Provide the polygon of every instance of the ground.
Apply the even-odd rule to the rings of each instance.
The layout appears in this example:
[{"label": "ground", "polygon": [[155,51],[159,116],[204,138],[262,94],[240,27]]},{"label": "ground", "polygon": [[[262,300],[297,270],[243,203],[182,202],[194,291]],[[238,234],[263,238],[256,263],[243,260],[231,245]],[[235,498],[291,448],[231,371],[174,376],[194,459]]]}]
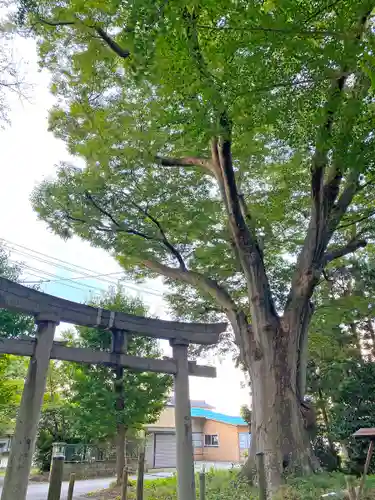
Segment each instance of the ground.
[{"label": "ground", "polygon": [[[82,496],[91,492],[108,488],[115,478],[101,478],[99,479],[93,479],[78,481],[75,482],[74,500],[78,499],[82,500]],[[27,500],[44,500],[47,498],[48,488],[48,483],[36,483],[30,482],[28,489]],[[196,470],[198,471],[204,468],[208,470],[212,468],[227,469],[232,467],[232,463],[222,463],[218,464],[205,462],[196,463]],[[152,480],[174,476],[174,470],[167,470],[165,471],[153,471],[145,475],[145,480]],[[68,483],[64,481],[62,491],[62,498],[67,495]],[[1,494],[4,477],[0,475],[0,494]],[[136,477],[132,477],[133,481]]]},{"label": "ground", "polygon": [[[115,478],[100,478],[98,479],[93,479],[76,481],[74,492],[74,500],[82,499],[82,495],[85,495],[93,491],[106,489],[114,482]],[[46,500],[48,492],[48,483],[42,482],[38,482],[36,483],[30,482],[28,487],[27,500]],[[148,480],[153,480],[173,476],[174,472],[172,471],[168,471],[164,472],[157,472],[150,474],[146,474],[145,477]],[[67,495],[68,487],[68,482],[64,482],[62,489],[62,498]],[[4,478],[0,476],[0,494],[1,494]],[[133,475],[132,480],[137,479]]]},{"label": "ground", "polygon": [[[289,478],[286,486],[275,496],[275,500],[320,500],[322,494],[341,491],[345,486],[345,478],[343,474],[331,474],[324,473],[306,478]],[[259,500],[259,491],[240,478],[236,470],[217,470],[206,473],[206,500],[249,500]],[[155,480],[145,480],[144,500],[177,500],[176,488],[177,484],[176,476],[166,478],[159,478]],[[119,488],[112,488],[92,493],[91,500],[120,500]],[[366,493],[362,500],[375,500],[375,476],[368,479]],[[128,500],[135,500],[135,483],[131,481],[128,491]],[[200,494],[197,490],[197,499]]]},{"label": "ground", "polygon": [[[205,464],[207,489],[206,500],[258,500],[259,494],[256,488],[250,488],[248,484],[239,478],[237,469],[228,470],[229,463],[224,470],[208,468],[209,464]],[[319,500],[322,494],[335,491],[339,491],[345,488],[345,475],[338,473],[331,474],[323,473],[306,478],[289,478],[288,483],[279,495],[276,500]],[[177,481],[173,471],[155,471],[145,475],[145,493],[144,500],[177,500],[176,491]],[[107,479],[91,479],[76,482],[74,500],[88,499],[93,500],[119,500],[119,489],[109,487],[115,478]],[[28,491],[27,500],[46,500],[48,491],[48,483],[30,483]],[[375,476],[369,476],[366,485],[366,495],[362,500],[375,500]],[[135,476],[130,479],[129,500],[135,500]],[[62,499],[66,498],[68,484],[63,482]],[[0,476],[0,495],[2,487],[3,478]],[[197,499],[200,494],[197,490]]]},{"label": "ground", "polygon": [[[76,481],[74,496],[74,500],[82,500],[82,496],[94,490],[108,488],[111,483],[114,479],[109,478],[105,479],[93,479],[81,481]],[[48,483],[30,483],[28,489],[27,500],[46,500],[48,492]],[[62,491],[62,498],[66,498],[67,493],[68,489],[68,483],[64,481]],[[1,495],[2,488],[3,478],[0,478],[0,493]]]}]

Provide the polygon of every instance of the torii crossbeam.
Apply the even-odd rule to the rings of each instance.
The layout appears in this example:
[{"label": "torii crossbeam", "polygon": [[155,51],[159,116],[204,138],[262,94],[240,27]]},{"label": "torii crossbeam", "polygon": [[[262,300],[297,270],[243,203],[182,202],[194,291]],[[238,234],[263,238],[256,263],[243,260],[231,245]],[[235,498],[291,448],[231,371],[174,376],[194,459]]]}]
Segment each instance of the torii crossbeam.
[{"label": "torii crossbeam", "polygon": [[[1,500],[25,500],[43,398],[50,359],[92,364],[109,364],[115,367],[125,367],[132,370],[168,373],[174,375],[175,387],[175,418],[177,451],[178,494],[179,500],[195,500],[194,466],[188,376],[216,377],[216,371],[214,367],[198,365],[188,361],[188,347],[190,343],[208,345],[218,343],[220,333],[226,330],[226,323],[210,324],[173,322],[147,318],[101,309],[55,297],[21,285],[0,277],[0,307],[34,316],[37,326],[36,338],[27,340],[7,339],[0,339],[0,353],[12,354],[31,357],[19,411],[2,493]],[[54,342],[55,328],[61,321],[81,326],[102,328],[112,331],[113,340],[111,351],[106,352],[83,348],[67,347],[58,342]],[[124,348],[126,333],[169,340],[173,350],[173,358],[153,359],[126,355]]]}]

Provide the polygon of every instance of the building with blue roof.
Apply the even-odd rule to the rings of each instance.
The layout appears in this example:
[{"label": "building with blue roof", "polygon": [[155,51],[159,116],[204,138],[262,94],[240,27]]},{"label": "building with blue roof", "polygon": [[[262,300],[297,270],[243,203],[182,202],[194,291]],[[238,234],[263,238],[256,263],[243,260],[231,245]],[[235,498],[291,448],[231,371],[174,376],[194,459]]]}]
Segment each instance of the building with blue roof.
[{"label": "building with blue roof", "polygon": [[[235,464],[243,462],[248,453],[251,437],[249,426],[241,416],[232,416],[214,411],[213,407],[204,401],[192,401],[191,405],[194,457],[197,462],[218,462]],[[146,463],[149,469],[156,468],[174,468],[176,464],[176,446],[175,423],[174,398],[172,397],[160,416],[158,422],[147,426]]]}]

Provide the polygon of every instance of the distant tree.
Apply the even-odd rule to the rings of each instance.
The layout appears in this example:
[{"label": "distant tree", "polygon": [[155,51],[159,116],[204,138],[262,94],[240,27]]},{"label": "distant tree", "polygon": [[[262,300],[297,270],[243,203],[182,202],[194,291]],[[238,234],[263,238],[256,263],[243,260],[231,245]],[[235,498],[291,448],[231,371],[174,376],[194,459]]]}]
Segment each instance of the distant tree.
[{"label": "distant tree", "polygon": [[[24,381],[27,369],[27,359],[20,357],[5,355],[0,355],[0,434],[5,433],[12,432],[15,424],[16,415],[22,393]],[[5,309],[0,309],[0,338],[16,338],[22,335],[32,336],[35,331],[34,321],[31,317],[16,313],[11,312]],[[0,245],[0,277],[4,277],[17,282],[20,278],[22,269],[20,265],[12,263],[6,250]]]},{"label": "distant tree", "polygon": [[[348,472],[358,474],[362,473],[366,457],[368,445],[368,441],[363,439],[355,439],[351,435],[360,428],[375,427],[375,363],[367,360],[362,363],[352,363],[346,374],[342,379],[340,384],[335,388],[335,396],[332,407],[330,411],[331,419],[331,432],[335,439],[345,445],[348,456],[348,460],[345,466]],[[375,473],[375,466],[373,460],[371,464],[371,472]]]},{"label": "distant tree", "polygon": [[0,128],[6,124],[9,124],[9,98],[11,94],[15,94],[21,98],[25,97],[26,84],[22,76],[19,64],[15,59],[12,45],[14,40],[13,27],[10,18],[11,6],[12,2],[8,0],[0,0],[0,88]]},{"label": "distant tree", "polygon": [[[316,300],[317,308],[310,329],[308,375],[308,391],[314,400],[318,416],[319,433],[317,438],[318,454],[322,455],[321,450],[325,447],[327,460],[331,465],[333,461],[327,458],[329,454],[338,458],[336,442],[342,440],[343,435],[338,432],[337,424],[342,417],[337,398],[342,398],[340,391],[343,383],[357,377],[356,372],[367,362],[374,362],[375,345],[374,326],[375,263],[373,252],[368,248],[365,257],[352,257],[341,267],[327,273]],[[356,389],[358,398],[362,399],[362,389],[360,383]],[[355,447],[357,451],[361,448]]]},{"label": "distant tree", "polygon": [[250,431],[251,429],[251,423],[252,413],[250,409],[247,405],[242,405],[240,409],[240,414],[243,419],[248,424],[249,428]]},{"label": "distant tree", "polygon": [[[9,311],[5,309],[0,309],[0,337],[9,338],[15,338],[21,335],[33,335],[35,331],[34,319],[31,317]],[[22,273],[22,265],[10,261],[9,254],[5,248],[0,245],[0,276],[14,281],[19,281]]]},{"label": "distant tree", "polygon": [[35,461],[42,471],[49,471],[51,462],[53,443],[55,442],[76,443],[80,439],[75,430],[69,394],[70,390],[69,371],[64,363],[54,361],[50,361],[44,398],[41,415],[38,428],[38,434],[36,444]]},{"label": "distant tree", "polygon": [[[155,421],[165,404],[172,385],[172,378],[167,375],[145,372],[136,372],[104,366],[70,364],[68,368],[69,372],[71,401],[74,425],[77,434],[89,442],[96,442],[104,440],[115,439],[117,448],[117,479],[120,483],[125,458],[125,441],[128,430],[140,429],[146,423],[151,423]],[[140,300],[126,296],[120,288],[111,292],[93,305],[112,310],[147,316],[147,310]],[[73,335],[75,345],[99,349],[109,349],[111,344],[111,332],[93,328],[77,327]],[[127,354],[155,358],[161,357],[162,353],[156,340],[129,334],[127,342]]]},{"label": "distant tree", "polygon": [[21,398],[27,367],[25,360],[19,357],[8,355],[2,355],[0,358],[0,435],[12,433],[14,428],[17,411]]}]

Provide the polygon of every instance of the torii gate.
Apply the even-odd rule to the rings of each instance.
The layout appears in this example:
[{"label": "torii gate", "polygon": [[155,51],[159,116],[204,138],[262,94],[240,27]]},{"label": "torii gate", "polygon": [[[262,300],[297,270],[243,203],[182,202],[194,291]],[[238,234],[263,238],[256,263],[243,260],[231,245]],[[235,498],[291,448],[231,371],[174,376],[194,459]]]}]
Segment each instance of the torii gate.
[{"label": "torii gate", "polygon": [[[216,368],[208,366],[202,366],[188,360],[188,347],[190,343],[210,345],[218,342],[219,334],[226,329],[226,323],[212,324],[184,323],[145,318],[133,315],[105,310],[55,297],[26,287],[4,278],[0,278],[0,307],[34,316],[37,326],[36,338],[27,340],[7,339],[0,339],[0,354],[11,354],[31,357],[20,406],[2,493],[1,500],[25,500],[43,398],[50,358],[60,360],[91,364],[107,364],[139,371],[146,371],[173,374],[175,386],[175,419],[177,450],[178,500],[195,500],[194,464],[188,376],[216,377]],[[60,321],[81,326],[105,328],[111,330],[113,337],[111,351],[106,352],[83,348],[66,347],[54,341],[55,330]],[[126,332],[133,334],[168,340],[173,349],[173,358],[155,359],[129,356],[124,353]]]}]

